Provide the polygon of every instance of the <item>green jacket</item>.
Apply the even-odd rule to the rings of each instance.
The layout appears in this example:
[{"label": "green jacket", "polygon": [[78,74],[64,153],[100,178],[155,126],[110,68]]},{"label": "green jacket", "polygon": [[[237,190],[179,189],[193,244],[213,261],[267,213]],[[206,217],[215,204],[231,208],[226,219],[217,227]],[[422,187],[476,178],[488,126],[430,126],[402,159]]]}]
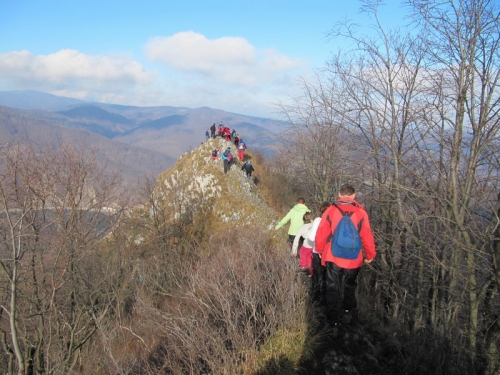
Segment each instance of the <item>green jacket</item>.
[{"label": "green jacket", "polygon": [[311,212],[309,208],[305,205],[299,203],[294,206],[287,214],[278,224],[274,229],[278,229],[282,227],[290,220],[290,226],[288,232],[289,235],[295,236],[302,225],[304,224],[303,219],[303,215],[307,212]]}]

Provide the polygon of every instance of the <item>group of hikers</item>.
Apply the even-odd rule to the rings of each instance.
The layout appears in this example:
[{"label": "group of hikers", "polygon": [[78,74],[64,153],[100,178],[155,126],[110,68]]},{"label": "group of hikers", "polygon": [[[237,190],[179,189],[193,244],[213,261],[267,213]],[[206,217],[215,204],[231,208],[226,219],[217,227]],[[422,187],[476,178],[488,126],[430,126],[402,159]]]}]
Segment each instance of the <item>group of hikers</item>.
[{"label": "group of hikers", "polygon": [[[314,218],[310,209],[306,206],[304,198],[298,198],[296,204],[276,226],[277,231],[289,222],[288,238],[292,256],[299,257],[299,266],[311,279],[311,290],[313,300],[325,308],[326,323],[337,328],[343,323],[356,324],[358,317],[356,293],[358,273],[363,265],[371,263],[376,255],[375,243],[367,212],[361,204],[355,200],[356,194],[353,186],[346,184],[339,189],[338,198],[334,203],[323,202],[319,208],[318,216]],[[217,131],[214,122],[206,139],[220,137],[234,143],[237,148],[239,161],[245,162],[246,145],[235,131],[223,126],[222,120]],[[220,156],[224,163],[224,173],[227,174],[234,159],[230,146],[222,152],[215,148],[210,157],[215,160]],[[247,178],[251,178],[254,168],[249,160],[241,165]]]},{"label": "group of hikers", "polygon": [[235,129],[231,131],[229,127],[225,126],[221,120],[218,126],[214,123],[206,130],[205,135],[206,139],[214,138],[219,137],[224,139],[227,141],[233,142],[237,147],[242,140],[242,138],[237,133]]},{"label": "group of hikers", "polygon": [[326,323],[337,328],[343,323],[355,324],[358,318],[356,292],[358,274],[363,264],[368,264],[373,261],[376,255],[375,243],[367,212],[360,203],[355,200],[355,189],[350,185],[346,184],[341,187],[338,193],[338,198],[334,203],[324,202],[319,209],[319,216],[313,219],[311,211],[305,204],[304,198],[298,198],[296,204],[276,226],[275,231],[290,222],[288,233],[292,256],[299,256],[299,268],[312,278],[311,288],[313,300],[325,307]]},{"label": "group of hikers", "polygon": [[[358,317],[356,293],[358,273],[363,265],[371,263],[376,255],[375,243],[367,212],[361,204],[355,200],[356,194],[353,186],[346,184],[339,189],[338,198],[334,203],[323,202],[319,208],[318,216],[314,218],[310,209],[306,206],[304,198],[298,198],[295,205],[275,227],[277,231],[289,222],[288,238],[292,256],[299,257],[299,266],[311,279],[311,290],[313,300],[325,308],[326,323],[337,328],[343,323],[356,324]],[[237,148],[239,161],[245,162],[246,145],[234,129],[232,133],[221,121],[217,130],[214,122],[206,139],[220,137],[234,143]],[[215,148],[210,157],[215,160],[220,156],[224,163],[224,174],[228,172],[234,159],[229,146],[222,152]],[[247,178],[251,178],[254,168],[249,160],[241,165]]]},{"label": "group of hikers", "polygon": [[[229,128],[223,125],[221,120],[217,130],[215,122],[210,128],[208,128],[205,134],[207,139],[219,137],[223,138],[227,141],[234,143],[238,154],[238,159],[242,162],[244,162],[241,168],[245,173],[246,178],[251,178],[254,169],[251,161],[245,161],[245,152],[247,147],[242,137],[241,138],[234,128],[231,133]],[[216,148],[212,151],[210,158],[213,160],[217,160],[220,156],[224,164],[224,174],[227,174],[234,162],[234,157],[231,150],[231,147],[228,147],[223,151]]]}]

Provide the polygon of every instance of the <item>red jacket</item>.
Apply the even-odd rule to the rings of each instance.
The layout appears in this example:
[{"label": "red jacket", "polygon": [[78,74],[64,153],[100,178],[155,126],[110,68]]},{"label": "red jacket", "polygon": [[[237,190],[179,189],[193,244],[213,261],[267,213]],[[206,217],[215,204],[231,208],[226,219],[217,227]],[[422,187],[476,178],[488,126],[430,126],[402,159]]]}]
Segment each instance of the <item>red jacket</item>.
[{"label": "red jacket", "polygon": [[[316,234],[315,241],[315,249],[321,257],[323,266],[327,262],[332,262],[341,268],[352,269],[361,267],[363,263],[363,251],[360,251],[358,258],[354,260],[344,259],[333,256],[331,249],[331,244],[333,233],[335,229],[342,217],[340,211],[333,205],[327,209],[323,215]],[[355,200],[347,197],[343,197],[336,202],[345,212],[353,212],[351,218],[357,228],[361,220],[360,236],[363,249],[367,259],[372,260],[376,255],[375,244],[369,221],[368,215],[364,208]]]}]

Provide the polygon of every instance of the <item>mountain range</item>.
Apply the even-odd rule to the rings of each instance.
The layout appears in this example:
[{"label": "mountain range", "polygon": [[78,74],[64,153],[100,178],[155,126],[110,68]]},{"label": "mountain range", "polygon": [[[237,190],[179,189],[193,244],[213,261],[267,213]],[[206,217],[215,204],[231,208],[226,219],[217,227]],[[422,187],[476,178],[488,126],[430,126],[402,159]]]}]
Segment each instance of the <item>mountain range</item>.
[{"label": "mountain range", "polygon": [[122,171],[126,180],[131,181],[145,174],[157,174],[172,166],[182,154],[197,147],[205,141],[205,131],[214,123],[222,122],[231,129],[235,129],[240,136],[244,138],[248,147],[266,154],[272,154],[274,134],[280,131],[281,124],[270,119],[241,115],[207,107],[195,108],[163,106],[149,107],[128,106],[86,101],[35,91],[0,91],[0,135],[3,142],[11,142],[20,141],[33,143],[40,147],[44,145],[54,145],[61,142],[97,149],[97,154],[113,168]]}]

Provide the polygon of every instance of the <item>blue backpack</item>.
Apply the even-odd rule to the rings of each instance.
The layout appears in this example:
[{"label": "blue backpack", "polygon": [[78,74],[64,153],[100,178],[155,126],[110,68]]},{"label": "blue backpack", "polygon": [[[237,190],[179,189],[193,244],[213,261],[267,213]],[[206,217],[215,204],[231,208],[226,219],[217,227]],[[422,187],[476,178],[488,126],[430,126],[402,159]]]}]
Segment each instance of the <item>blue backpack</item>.
[{"label": "blue backpack", "polygon": [[352,260],[357,259],[361,248],[361,241],[359,233],[362,221],[358,223],[359,229],[355,226],[351,218],[352,212],[344,212],[338,205],[334,204],[335,207],[339,210],[342,215],[342,217],[333,234],[332,243],[332,253],[335,257]]}]

